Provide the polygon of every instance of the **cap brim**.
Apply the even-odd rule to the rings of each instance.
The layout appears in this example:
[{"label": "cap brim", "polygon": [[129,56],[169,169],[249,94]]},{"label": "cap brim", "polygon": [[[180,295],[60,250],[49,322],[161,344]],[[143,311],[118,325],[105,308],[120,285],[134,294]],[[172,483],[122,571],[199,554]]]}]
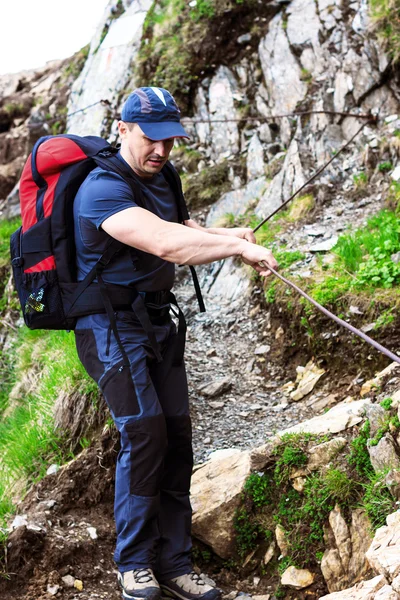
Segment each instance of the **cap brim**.
[{"label": "cap brim", "polygon": [[156,123],[145,123],[137,122],[140,128],[147,137],[151,139],[156,141],[160,141],[174,137],[181,137],[190,139],[190,137],[179,122],[171,121],[164,121]]}]

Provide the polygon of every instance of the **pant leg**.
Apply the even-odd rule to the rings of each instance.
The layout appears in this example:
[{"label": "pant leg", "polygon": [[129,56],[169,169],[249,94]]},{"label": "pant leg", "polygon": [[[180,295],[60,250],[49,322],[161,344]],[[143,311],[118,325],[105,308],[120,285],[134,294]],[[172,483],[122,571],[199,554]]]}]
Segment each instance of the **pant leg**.
[{"label": "pant leg", "polygon": [[164,350],[163,362],[159,364],[152,364],[150,368],[150,374],[165,416],[168,442],[167,451],[165,456],[163,477],[161,483],[159,520],[160,538],[157,565],[157,575],[161,581],[187,573],[192,570],[191,553],[191,521],[192,513],[189,494],[193,460],[191,422],[189,412],[188,391],[185,367],[184,363],[178,366],[173,363],[176,336],[171,335]]},{"label": "pant leg", "polygon": [[[78,354],[87,371],[98,383],[105,397],[121,437],[121,447],[116,466],[115,502],[115,517],[117,533],[115,560],[120,571],[124,572],[136,568],[155,567],[160,535],[159,529],[160,489],[167,443],[167,426],[157,394],[150,376],[148,367],[154,360],[144,332],[131,313],[127,315],[117,313],[117,324],[121,339],[130,362],[130,370],[123,366],[120,351],[110,330],[108,318],[104,315],[95,315],[81,318],[78,323],[76,333]],[[159,342],[163,345],[171,330],[171,324],[155,328]]]}]

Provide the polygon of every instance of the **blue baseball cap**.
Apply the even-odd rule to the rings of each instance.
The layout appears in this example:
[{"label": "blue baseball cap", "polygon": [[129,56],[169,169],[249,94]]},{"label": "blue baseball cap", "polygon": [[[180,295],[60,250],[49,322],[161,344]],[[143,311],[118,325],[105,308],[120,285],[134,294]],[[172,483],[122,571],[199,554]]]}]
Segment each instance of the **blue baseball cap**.
[{"label": "blue baseball cap", "polygon": [[142,87],[136,89],[131,93],[122,107],[121,120],[130,123],[137,123],[142,131],[148,138],[158,141],[174,137],[183,137],[190,138],[180,123],[180,111],[172,95],[166,90],[162,88],[152,87]]}]

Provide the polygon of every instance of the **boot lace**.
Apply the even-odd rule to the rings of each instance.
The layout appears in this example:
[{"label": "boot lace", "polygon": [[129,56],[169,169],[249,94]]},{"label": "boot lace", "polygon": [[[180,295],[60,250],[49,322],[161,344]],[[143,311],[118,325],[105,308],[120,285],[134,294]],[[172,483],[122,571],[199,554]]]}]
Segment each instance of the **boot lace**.
[{"label": "boot lace", "polygon": [[153,579],[150,569],[144,568],[146,569],[139,569],[135,570],[133,574],[135,582],[139,584],[149,583],[154,580]]},{"label": "boot lace", "polygon": [[190,579],[197,585],[202,586],[206,585],[204,580],[201,577],[201,576],[194,571],[192,571],[189,575]]}]

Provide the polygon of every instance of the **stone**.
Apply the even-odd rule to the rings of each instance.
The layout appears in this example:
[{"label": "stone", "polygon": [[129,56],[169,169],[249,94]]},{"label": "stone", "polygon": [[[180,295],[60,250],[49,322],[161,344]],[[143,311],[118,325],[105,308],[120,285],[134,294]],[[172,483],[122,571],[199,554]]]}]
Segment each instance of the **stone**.
[{"label": "stone", "polygon": [[242,35],[237,38],[237,42],[240,44],[244,44],[250,42],[252,38],[252,37],[251,33],[247,33]]},{"label": "stone", "polygon": [[70,575],[66,575],[62,577],[62,581],[65,586],[69,588],[73,588],[74,587],[75,577],[74,577]]},{"label": "stone", "polygon": [[269,546],[265,554],[263,559],[264,565],[266,565],[270,562],[274,555],[276,547],[275,542],[272,542]]},{"label": "stone", "polygon": [[378,472],[390,469],[395,469],[400,470],[400,459],[396,451],[395,443],[392,437],[389,433],[386,433],[376,446],[368,446],[368,450],[372,465],[375,471]]},{"label": "stone", "polygon": [[47,593],[53,596],[57,595],[58,591],[59,591],[60,587],[59,585],[47,585]]},{"label": "stone", "polygon": [[286,429],[277,433],[281,436],[287,433],[299,433],[301,432],[319,434],[338,433],[356,425],[362,421],[364,409],[367,404],[370,404],[370,400],[360,400],[352,402],[342,402],[333,407],[326,413]]},{"label": "stone", "polygon": [[259,139],[257,134],[254,134],[251,139],[248,149],[247,160],[247,179],[250,180],[261,177],[265,175],[264,154],[263,147]]},{"label": "stone", "polygon": [[346,523],[339,507],[337,505],[329,516],[329,527],[325,528],[325,539],[327,547],[321,562],[321,570],[329,591],[334,592],[347,588],[363,579],[371,568],[365,556],[370,544],[370,524],[367,516],[362,509],[352,510],[350,526]]},{"label": "stone", "polygon": [[60,466],[56,464],[53,464],[49,466],[46,472],[46,475],[51,475],[55,474],[59,471],[60,467]]},{"label": "stone", "polygon": [[400,180],[400,165],[396,167],[395,168],[391,174],[391,178],[396,182]]},{"label": "stone", "polygon": [[400,575],[400,510],[388,516],[386,520],[387,525],[380,528],[376,531],[375,535],[366,555],[369,562],[374,571],[386,577],[389,583],[398,576]]},{"label": "stone", "polygon": [[256,355],[260,355],[267,354],[270,352],[271,348],[268,344],[257,347],[254,351],[255,356]]},{"label": "stone", "polygon": [[216,397],[222,394],[230,389],[232,385],[230,378],[227,377],[220,379],[210,383],[205,384],[197,389],[205,396],[210,397]]},{"label": "stone", "polygon": [[95,540],[98,539],[98,536],[96,528],[92,527],[88,527],[87,530],[89,535],[91,539]]},{"label": "stone", "polygon": [[210,403],[209,401],[209,406],[214,409],[220,409],[224,407],[225,406],[225,402],[221,401],[211,401]]},{"label": "stone", "polygon": [[239,117],[236,111],[234,97],[238,92],[238,87],[234,76],[231,70],[224,66],[220,66],[211,81],[208,92],[209,100],[209,114],[211,120],[220,121],[227,121],[223,123],[219,122],[211,123],[211,138],[208,143],[211,141],[211,157],[213,160],[220,161],[224,155],[237,154],[240,149],[240,138],[238,126],[234,119]]},{"label": "stone", "polygon": [[260,198],[264,192],[267,182],[265,177],[259,177],[251,181],[244,187],[226,193],[212,206],[206,220],[206,227],[212,227],[218,225],[221,220],[224,219],[227,213],[237,216],[245,213],[249,206]]},{"label": "stone", "polygon": [[294,478],[293,477],[292,484],[293,488],[300,493],[302,493],[304,490],[305,484],[307,480],[307,478],[305,477],[299,476]]},{"label": "stone", "polygon": [[75,587],[78,591],[82,591],[84,586],[82,581],[78,579],[75,579],[74,584],[74,589]]},{"label": "stone", "polygon": [[230,303],[232,310],[236,307],[242,306],[247,300],[253,289],[253,285],[249,276],[249,268],[241,264],[237,264],[233,258],[229,258],[221,262],[214,263],[211,268],[215,270],[216,276],[210,277],[211,281],[205,289],[204,295],[206,300],[215,303],[221,302],[226,303]]},{"label": "stone", "polygon": [[282,526],[278,524],[275,529],[275,536],[280,552],[283,557],[287,556],[289,550],[289,546],[286,538],[286,534]]},{"label": "stone", "polygon": [[298,590],[303,589],[310,586],[314,581],[315,575],[306,569],[298,569],[293,566],[291,566],[286,569],[281,578],[281,584],[288,587]]},{"label": "stone", "polygon": [[258,217],[266,217],[279,207],[292,193],[305,183],[305,177],[300,157],[300,149],[297,140],[293,139],[285,156],[282,167],[265,191],[256,207],[255,212]]},{"label": "stone", "polygon": [[373,579],[359,583],[353,587],[326,595],[319,598],[319,600],[375,600],[377,596],[375,595],[388,584],[386,580],[381,574]]},{"label": "stone", "polygon": [[366,407],[366,417],[369,421],[370,425],[370,437],[373,438],[377,432],[380,427],[382,427],[383,422],[387,414],[384,408],[378,404],[371,404]]},{"label": "stone", "polygon": [[297,376],[296,382],[298,386],[296,390],[290,393],[290,396],[293,401],[298,401],[308,394],[312,391],[319,380],[325,372],[325,370],[317,367],[311,360],[304,368],[300,366],[296,368]]},{"label": "stone", "polygon": [[241,496],[244,484],[251,472],[250,452],[239,452],[230,456],[215,459],[205,464],[196,470],[192,476],[191,493],[191,498],[193,510],[193,535],[212,547],[213,551],[224,559],[232,556],[235,551],[235,545],[236,533],[233,526],[235,512],[241,501]]},{"label": "stone", "polygon": [[333,458],[347,445],[347,439],[343,437],[336,437],[336,438],[313,447],[308,450],[309,458],[307,465],[307,468],[311,471],[317,470],[322,467],[328,465]]},{"label": "stone", "polygon": [[316,244],[311,245],[308,250],[311,252],[325,252],[329,251],[333,248],[334,248],[337,243],[338,239],[338,236],[334,235],[328,239]]},{"label": "stone", "polygon": [[363,397],[370,393],[371,391],[380,387],[382,383],[385,378],[393,373],[400,366],[397,362],[393,362],[380,372],[376,374],[374,378],[364,383],[362,387],[360,392],[360,396]]}]

